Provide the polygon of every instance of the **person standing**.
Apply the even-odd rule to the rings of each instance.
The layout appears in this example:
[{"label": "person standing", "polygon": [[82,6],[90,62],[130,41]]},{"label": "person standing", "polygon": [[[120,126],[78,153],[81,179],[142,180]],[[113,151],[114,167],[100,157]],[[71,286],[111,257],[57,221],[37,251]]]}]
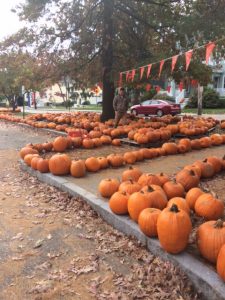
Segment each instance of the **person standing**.
[{"label": "person standing", "polygon": [[113,102],[113,107],[115,111],[115,128],[117,127],[121,119],[126,115],[128,108],[129,104],[129,100],[125,93],[125,89],[124,88],[120,88],[119,93],[118,95],[114,97]]}]

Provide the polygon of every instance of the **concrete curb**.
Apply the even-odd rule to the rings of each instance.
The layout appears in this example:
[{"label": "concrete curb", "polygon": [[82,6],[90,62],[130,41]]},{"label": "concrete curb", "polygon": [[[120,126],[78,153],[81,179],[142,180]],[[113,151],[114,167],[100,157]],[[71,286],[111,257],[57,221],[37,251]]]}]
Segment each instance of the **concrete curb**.
[{"label": "concrete curb", "polygon": [[30,128],[30,129],[39,131],[43,131],[47,133],[51,133],[51,134],[59,136],[59,135],[62,136],[67,136],[67,133],[65,132],[55,130],[47,128],[42,128],[34,127],[28,124],[22,123],[13,122],[6,120],[2,120],[5,122],[11,123],[11,124],[15,125],[15,124],[22,127],[26,128]]},{"label": "concrete curb", "polygon": [[66,177],[57,177],[49,173],[43,174],[28,167],[21,159],[21,169],[36,177],[41,181],[58,188],[63,191],[67,192],[73,196],[78,196],[85,200],[104,220],[118,230],[129,236],[135,237],[144,245],[145,245],[150,252],[164,260],[169,261],[186,273],[187,275],[193,283],[196,289],[208,300],[225,300],[225,285],[216,273],[209,267],[189,254],[184,252],[178,255],[172,255],[163,251],[158,240],[156,239],[151,239],[145,236],[139,229],[138,225],[132,221],[129,217],[114,215],[109,208],[108,203],[102,200],[93,194],[87,191],[75,184],[68,181]]}]

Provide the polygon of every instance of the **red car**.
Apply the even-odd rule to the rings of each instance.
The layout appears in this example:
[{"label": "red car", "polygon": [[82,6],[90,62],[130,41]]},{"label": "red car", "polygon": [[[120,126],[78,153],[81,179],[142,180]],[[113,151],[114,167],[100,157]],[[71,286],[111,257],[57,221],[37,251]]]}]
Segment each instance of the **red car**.
[{"label": "red car", "polygon": [[164,115],[169,114],[173,115],[182,113],[181,112],[181,109],[180,104],[177,104],[170,101],[160,100],[147,100],[138,105],[135,105],[130,108],[132,114],[137,115],[142,114],[146,116],[151,115],[163,116]]}]

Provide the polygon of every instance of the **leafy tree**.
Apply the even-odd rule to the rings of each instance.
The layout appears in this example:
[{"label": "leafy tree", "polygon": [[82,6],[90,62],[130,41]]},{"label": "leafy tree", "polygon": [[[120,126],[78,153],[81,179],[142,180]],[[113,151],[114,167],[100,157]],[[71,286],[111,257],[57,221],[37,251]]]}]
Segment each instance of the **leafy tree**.
[{"label": "leafy tree", "polygon": [[[16,50],[26,48],[28,44],[32,47],[33,54],[51,63],[51,80],[57,82],[64,76],[69,75],[75,82],[74,87],[85,88],[89,85],[101,81],[103,82],[103,109],[102,120],[107,119],[113,116],[112,102],[114,93],[114,88],[117,83],[119,71],[135,67],[170,56],[174,55],[220,36],[224,31],[225,20],[223,16],[224,8],[224,1],[200,0],[193,1],[189,0],[126,0],[122,1],[116,0],[29,0],[15,8],[21,19],[28,22],[28,26],[4,42],[3,47],[11,47]],[[177,69],[174,75],[175,78],[191,75],[191,67],[187,75],[183,70]],[[166,64],[162,75],[169,74],[169,65]],[[153,76],[157,78],[158,66],[152,69]],[[209,69],[204,69],[202,77],[207,73]],[[199,63],[199,71],[203,70]]]}]

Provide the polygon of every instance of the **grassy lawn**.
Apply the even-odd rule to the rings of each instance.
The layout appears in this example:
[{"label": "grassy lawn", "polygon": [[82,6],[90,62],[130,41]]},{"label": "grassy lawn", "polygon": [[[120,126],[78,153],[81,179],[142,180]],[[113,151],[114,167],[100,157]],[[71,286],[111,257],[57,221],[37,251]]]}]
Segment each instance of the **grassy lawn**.
[{"label": "grassy lawn", "polygon": [[[217,108],[213,109],[207,108],[209,109],[203,109],[202,112],[204,114],[225,114],[225,108]],[[181,111],[184,113],[196,113],[197,115],[197,108],[185,108]]]}]

